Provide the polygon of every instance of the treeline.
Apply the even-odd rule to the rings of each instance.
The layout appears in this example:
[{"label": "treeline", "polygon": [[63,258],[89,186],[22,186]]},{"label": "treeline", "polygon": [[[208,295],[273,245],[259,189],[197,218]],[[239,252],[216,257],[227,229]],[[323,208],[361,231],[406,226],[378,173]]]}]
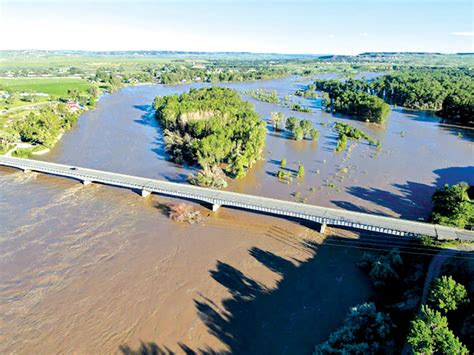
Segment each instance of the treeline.
[{"label": "treeline", "polygon": [[379,77],[371,81],[352,79],[342,82],[335,80],[319,80],[315,82],[316,88],[329,94],[329,104],[335,111],[344,113],[348,110],[355,111],[350,106],[351,102],[365,101],[372,107],[379,107],[383,110],[387,110],[375,97],[382,99],[388,103],[414,109],[423,109],[436,110],[438,115],[459,124],[468,125],[474,125],[474,73],[467,69],[410,69],[389,74]]},{"label": "treeline", "polygon": [[230,89],[218,87],[210,87],[199,89],[192,89],[187,93],[155,98],[154,103],[157,118],[164,130],[164,138],[167,151],[175,162],[180,163],[198,164],[203,170],[190,181],[200,185],[216,187],[226,187],[222,167],[228,176],[239,178],[245,176],[246,172],[260,157],[264,148],[266,131],[264,122],[260,118],[250,103],[242,101],[237,91]]},{"label": "treeline", "polygon": [[461,97],[472,96],[474,89],[474,75],[470,70],[462,69],[416,69],[411,70],[395,72],[378,78],[373,81],[368,83],[368,89],[374,94],[393,104],[414,109],[420,109],[441,110],[445,99],[449,96],[455,93]]},{"label": "treeline", "polygon": [[380,98],[364,91],[363,80],[351,80],[346,81],[330,80],[318,80],[314,83],[316,88],[328,94],[328,99],[323,99],[323,106],[326,110],[357,116],[369,122],[381,124],[384,123],[390,111],[390,106]]},{"label": "treeline", "polygon": [[260,62],[249,64],[236,62],[227,65],[214,63],[189,65],[189,63],[176,65],[173,64],[164,66],[158,69],[156,68],[151,71],[157,82],[164,84],[175,84],[185,82],[207,82],[211,83],[264,80],[278,78],[285,76],[290,75],[290,70],[286,67],[276,67],[264,65],[265,62]]}]

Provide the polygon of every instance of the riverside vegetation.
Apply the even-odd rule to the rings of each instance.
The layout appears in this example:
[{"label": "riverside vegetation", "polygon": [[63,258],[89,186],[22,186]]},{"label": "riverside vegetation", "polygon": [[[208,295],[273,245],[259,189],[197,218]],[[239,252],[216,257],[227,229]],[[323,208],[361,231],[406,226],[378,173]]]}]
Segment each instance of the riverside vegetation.
[{"label": "riverside vegetation", "polygon": [[[414,240],[400,250],[395,248],[388,252],[368,252],[364,254],[358,265],[369,277],[376,292],[371,302],[365,303],[352,307],[342,325],[330,335],[327,341],[317,346],[313,354],[353,353],[357,354],[368,353],[398,353],[407,342],[415,354],[432,354],[436,353],[453,354],[468,354],[466,344],[472,343],[474,319],[469,313],[470,306],[469,301],[474,296],[472,290],[469,294],[464,285],[455,281],[451,273],[457,278],[465,280],[466,284],[472,283],[472,279],[458,276],[456,271],[444,270],[442,276],[434,280],[429,290],[427,305],[420,305],[423,285],[429,259],[423,254],[404,252],[407,248],[421,248],[424,243],[420,240]],[[453,328],[449,325],[451,321],[462,324]],[[468,273],[468,267],[463,272]]]},{"label": "riverside vegetation", "polygon": [[332,80],[318,80],[311,84],[304,90],[299,90],[294,94],[305,97],[313,97],[317,96],[316,90],[320,90],[327,94],[323,98],[323,106],[326,110],[359,116],[366,121],[383,124],[390,110],[387,103],[401,106],[412,109],[435,110],[438,116],[457,124],[470,126],[474,126],[474,75],[471,70],[462,68],[436,69],[420,68],[422,69],[405,69],[381,76],[371,81],[352,79],[346,81]]},{"label": "riverside vegetation", "polygon": [[259,117],[250,103],[242,101],[237,91],[230,89],[218,87],[210,87],[201,89],[192,89],[187,93],[154,98],[154,106],[156,113],[156,117],[164,131],[165,146],[173,161],[180,164],[198,164],[202,170],[190,178],[190,182],[203,186],[222,188],[226,187],[225,175],[235,178],[245,177],[246,172],[261,156],[265,143],[266,130],[264,123]]},{"label": "riverside vegetation", "polygon": [[[429,287],[426,305],[420,303],[429,260],[426,256],[441,250],[443,244],[428,237],[420,237],[399,248],[395,248],[387,252],[366,252],[358,263],[359,268],[367,273],[377,294],[372,302],[360,304],[352,307],[342,325],[330,335],[327,341],[317,346],[313,354],[350,353],[393,353],[395,349],[402,348],[405,342],[410,345],[415,354],[468,354],[468,348],[474,347],[474,318],[473,314],[474,284],[469,264],[465,261],[470,258],[452,258],[442,270],[441,276],[435,279]],[[436,191],[432,197],[434,206],[431,216],[431,222],[463,228],[474,223],[474,208],[467,192],[469,187],[465,182],[450,186],[446,185]],[[425,253],[408,251],[424,249]]]},{"label": "riverside vegetation", "polygon": [[[0,127],[0,154],[4,154],[11,150],[13,156],[24,157],[29,157],[34,153],[43,150],[52,148],[62,134],[73,126],[76,122],[81,112],[86,109],[94,107],[99,92],[95,86],[91,86],[82,92],[75,89],[68,90],[67,96],[58,98],[50,102],[36,110],[29,110],[23,111],[23,116],[8,121]],[[64,102],[71,99],[83,108],[75,111],[68,108]],[[22,142],[30,144],[29,148],[18,148],[17,145]]]}]

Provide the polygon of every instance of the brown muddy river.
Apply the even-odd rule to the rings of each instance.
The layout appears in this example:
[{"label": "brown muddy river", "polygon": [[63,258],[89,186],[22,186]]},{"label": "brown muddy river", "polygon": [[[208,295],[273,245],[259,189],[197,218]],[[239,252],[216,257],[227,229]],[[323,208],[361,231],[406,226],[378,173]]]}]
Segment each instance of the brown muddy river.
[{"label": "brown muddy river", "polygon": [[[355,265],[364,249],[352,248],[353,233],[333,229],[325,239],[309,227],[293,221],[222,208],[215,216],[198,205],[205,217],[201,225],[180,224],[169,220],[155,205],[169,200],[157,195],[144,199],[131,191],[98,185],[83,186],[71,180],[0,168],[0,353],[119,353],[129,346],[136,350],[142,341],[180,353],[187,351],[230,351],[236,353],[308,353],[340,323],[349,307],[368,299],[371,292],[368,281]],[[316,108],[312,114],[297,113],[273,104],[264,103],[245,97],[255,104],[257,112],[267,121],[271,111],[282,111],[287,115],[310,119],[321,132],[318,142],[296,142],[269,130],[265,157],[244,179],[230,183],[230,190],[292,200],[296,192],[308,203],[415,219],[426,217],[430,209],[430,196],[436,186],[464,181],[474,184],[474,147],[472,134],[468,131],[443,125],[431,114],[394,108],[384,128],[328,114]],[[195,85],[164,86],[151,85],[125,88],[116,93],[102,97],[96,109],[81,116],[77,126],[66,134],[53,150],[39,159],[174,181],[184,182],[191,169],[168,162],[150,104],[155,96],[184,91]],[[381,140],[381,153],[361,142],[343,154],[334,153],[336,137],[327,124],[338,120],[348,122]],[[282,96],[309,82],[296,77],[270,81],[225,85],[240,90],[263,88],[276,91]],[[299,161],[306,167],[305,180],[288,185],[280,182],[274,175],[282,158],[287,158],[289,169],[296,169]],[[310,107],[317,106],[317,100],[301,100]]]}]

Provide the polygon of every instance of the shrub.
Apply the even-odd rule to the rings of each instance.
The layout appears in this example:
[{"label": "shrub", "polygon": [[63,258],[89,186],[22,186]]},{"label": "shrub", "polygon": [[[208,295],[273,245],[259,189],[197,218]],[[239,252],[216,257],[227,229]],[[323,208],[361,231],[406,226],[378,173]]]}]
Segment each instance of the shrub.
[{"label": "shrub", "polygon": [[198,172],[195,176],[190,176],[188,180],[192,184],[204,187],[210,187],[220,189],[227,188],[228,184],[225,178],[225,174],[223,172],[220,168],[216,166],[206,167]]},{"label": "shrub", "polygon": [[181,222],[187,222],[191,224],[199,223],[202,219],[201,213],[193,208],[192,206],[183,203],[174,204],[169,206],[169,218],[176,221]]}]

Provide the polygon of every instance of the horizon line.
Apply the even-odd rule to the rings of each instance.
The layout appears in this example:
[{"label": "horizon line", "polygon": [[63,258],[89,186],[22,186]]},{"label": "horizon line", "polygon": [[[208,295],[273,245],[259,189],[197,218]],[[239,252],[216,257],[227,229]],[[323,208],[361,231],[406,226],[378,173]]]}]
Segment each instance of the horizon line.
[{"label": "horizon line", "polygon": [[23,49],[0,49],[0,52],[23,52],[28,51],[35,52],[33,51],[42,52],[74,52],[97,53],[114,53],[123,52],[138,53],[151,52],[166,53],[189,54],[239,54],[262,55],[276,55],[299,56],[357,56],[365,54],[423,54],[446,55],[474,55],[474,52],[451,52],[429,51],[366,51],[355,54],[329,53],[296,53],[274,52],[263,52],[241,51],[208,51],[176,50],[154,49],[136,49],[138,50],[130,49],[97,50],[89,49],[38,49],[27,48]]}]

